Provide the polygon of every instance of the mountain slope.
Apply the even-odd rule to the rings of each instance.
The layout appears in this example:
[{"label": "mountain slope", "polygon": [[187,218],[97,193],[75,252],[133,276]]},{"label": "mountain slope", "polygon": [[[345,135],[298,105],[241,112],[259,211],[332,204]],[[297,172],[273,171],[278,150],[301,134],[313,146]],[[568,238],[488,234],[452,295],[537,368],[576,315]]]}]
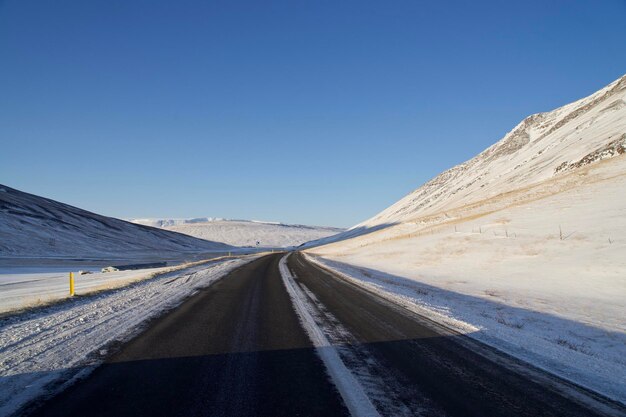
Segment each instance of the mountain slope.
[{"label": "mountain slope", "polygon": [[493,197],[497,195],[531,185],[595,161],[623,153],[626,148],[626,75],[592,95],[550,112],[534,114],[523,120],[501,140],[472,159],[442,173],[382,212],[357,226],[369,227],[380,224],[402,222]]},{"label": "mountain slope", "polygon": [[373,291],[378,291],[419,312],[484,342],[625,404],[626,388],[621,381],[626,373],[626,323],[623,317],[626,295],[626,105],[626,75],[588,97],[550,112],[529,116],[497,143],[467,162],[447,170],[380,213],[338,236],[316,243],[321,245],[307,250],[328,267],[338,270]]},{"label": "mountain slope", "polygon": [[218,241],[237,246],[256,246],[257,241],[261,247],[282,247],[297,246],[305,242],[334,235],[344,230],[339,228],[284,224],[255,221],[237,220],[231,220],[216,218],[195,218],[191,219],[135,219],[129,220],[135,223],[158,227],[203,239]]},{"label": "mountain slope", "polygon": [[0,184],[0,257],[30,258],[35,257],[105,258],[136,259],[163,255],[172,256],[188,253],[227,250],[231,247],[221,243],[207,241],[169,231],[138,225],[121,220],[99,215],[49,199],[26,193]]},{"label": "mountain slope", "polygon": [[[499,141],[475,157],[440,174],[383,211],[340,234],[306,243],[307,247],[323,245],[364,235],[395,225],[416,221],[426,227],[450,221],[459,216],[454,210],[461,210],[464,216],[475,215],[503,208],[513,203],[508,193],[529,188],[527,195],[515,195],[514,204],[552,194],[565,186],[558,180],[566,174],[586,165],[622,154],[626,151],[626,74],[592,95],[549,112],[539,113],[527,117]],[[542,190],[540,185],[554,181],[553,185]]]}]

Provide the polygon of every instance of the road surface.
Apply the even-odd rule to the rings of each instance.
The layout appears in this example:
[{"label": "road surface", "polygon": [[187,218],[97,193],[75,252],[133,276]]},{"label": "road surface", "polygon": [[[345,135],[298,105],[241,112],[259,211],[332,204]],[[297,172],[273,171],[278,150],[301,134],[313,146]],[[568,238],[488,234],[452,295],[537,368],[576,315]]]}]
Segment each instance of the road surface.
[{"label": "road surface", "polygon": [[[278,265],[284,254],[272,254],[247,264],[189,299],[178,308],[151,322],[143,332],[122,347],[88,377],[31,411],[33,415],[54,416],[347,416],[349,412],[340,394],[301,324],[281,278]],[[310,302],[312,315],[331,340],[341,359],[381,415],[468,416],[589,416],[600,415],[545,383],[502,366],[505,361],[488,359],[480,349],[476,350],[465,339],[310,264],[300,254],[293,254],[288,263],[298,287]]]}]

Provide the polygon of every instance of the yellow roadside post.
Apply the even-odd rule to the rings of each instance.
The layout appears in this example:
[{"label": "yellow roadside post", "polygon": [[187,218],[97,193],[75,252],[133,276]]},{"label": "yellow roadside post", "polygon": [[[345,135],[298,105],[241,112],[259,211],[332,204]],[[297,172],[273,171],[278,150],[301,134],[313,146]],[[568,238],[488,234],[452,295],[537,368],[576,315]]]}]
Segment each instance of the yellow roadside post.
[{"label": "yellow roadside post", "polygon": [[75,294],[74,276],[73,272],[70,272],[69,275],[69,292],[70,296],[74,296]]}]

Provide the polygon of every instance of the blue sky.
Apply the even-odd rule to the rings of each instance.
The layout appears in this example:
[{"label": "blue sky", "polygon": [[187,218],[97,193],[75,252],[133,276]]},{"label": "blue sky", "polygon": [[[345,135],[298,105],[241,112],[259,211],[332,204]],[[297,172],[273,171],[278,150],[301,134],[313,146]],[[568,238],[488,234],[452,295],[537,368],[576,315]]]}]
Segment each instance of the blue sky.
[{"label": "blue sky", "polygon": [[298,223],[349,226],[370,217],[442,171],[473,156],[496,141],[528,114],[549,110],[589,94],[626,73],[626,2],[622,0],[493,2],[451,1],[287,1],[283,2],[133,1],[0,1],[0,183],[115,217],[182,217],[211,216],[258,219]]}]

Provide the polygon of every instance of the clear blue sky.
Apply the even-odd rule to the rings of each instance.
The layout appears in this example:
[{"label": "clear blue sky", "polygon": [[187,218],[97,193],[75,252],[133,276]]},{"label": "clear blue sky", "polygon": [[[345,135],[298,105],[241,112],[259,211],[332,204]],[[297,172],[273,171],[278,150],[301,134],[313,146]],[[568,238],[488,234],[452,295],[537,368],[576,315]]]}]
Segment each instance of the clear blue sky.
[{"label": "clear blue sky", "polygon": [[121,217],[177,217],[214,216],[342,226],[350,226],[378,212],[444,169],[468,159],[502,137],[527,114],[549,110],[594,92],[626,72],[626,2],[622,0],[574,1],[319,1],[249,2],[93,0],[57,1],[0,0],[0,182],[25,191],[46,196],[106,215]]}]

